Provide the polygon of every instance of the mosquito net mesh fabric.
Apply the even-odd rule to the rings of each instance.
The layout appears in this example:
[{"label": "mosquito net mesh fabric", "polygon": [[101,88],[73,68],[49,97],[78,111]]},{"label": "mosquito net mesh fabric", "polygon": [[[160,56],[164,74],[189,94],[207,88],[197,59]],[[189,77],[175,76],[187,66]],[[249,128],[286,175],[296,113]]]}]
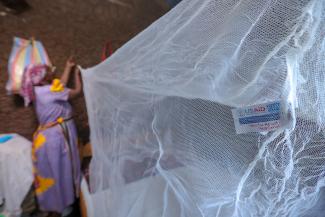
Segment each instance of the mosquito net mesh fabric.
[{"label": "mosquito net mesh fabric", "polygon": [[[176,217],[279,216],[324,216],[325,155],[325,92],[324,88],[325,74],[325,0],[184,0],[168,13],[121,48],[106,61],[92,68],[82,71],[91,131],[91,138],[94,154],[90,171],[91,190],[95,193],[104,193],[103,199],[96,204],[104,211],[96,216],[123,217],[127,216]],[[237,134],[231,109],[270,102],[280,100],[287,104],[288,126],[273,131]]]}]

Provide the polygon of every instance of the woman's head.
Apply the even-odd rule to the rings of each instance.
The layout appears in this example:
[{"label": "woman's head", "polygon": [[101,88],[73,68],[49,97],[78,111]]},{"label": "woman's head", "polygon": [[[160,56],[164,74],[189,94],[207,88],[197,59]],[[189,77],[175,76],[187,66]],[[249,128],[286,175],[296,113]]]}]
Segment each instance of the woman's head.
[{"label": "woman's head", "polygon": [[47,66],[45,67],[46,71],[45,75],[41,83],[41,84],[45,85],[46,84],[50,84],[53,80],[55,77],[56,71],[55,67],[51,66]]},{"label": "woman's head", "polygon": [[30,102],[32,102],[34,99],[33,86],[40,86],[44,85],[49,84],[51,83],[54,77],[55,73],[55,68],[50,66],[42,65],[31,65],[26,68],[23,75],[21,88],[20,91],[20,95],[24,97],[25,102],[25,106],[28,106]]}]

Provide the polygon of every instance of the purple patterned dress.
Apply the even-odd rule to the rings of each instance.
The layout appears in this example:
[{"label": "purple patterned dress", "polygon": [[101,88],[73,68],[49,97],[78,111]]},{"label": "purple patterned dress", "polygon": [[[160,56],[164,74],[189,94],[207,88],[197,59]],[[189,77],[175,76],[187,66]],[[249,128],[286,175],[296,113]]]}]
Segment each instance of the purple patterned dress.
[{"label": "purple patterned dress", "polygon": [[52,211],[62,213],[63,209],[72,204],[78,195],[81,177],[79,156],[77,142],[77,134],[75,125],[72,119],[72,108],[68,101],[69,89],[65,88],[62,91],[56,92],[51,91],[50,84],[45,86],[35,87],[35,103],[36,111],[40,126],[34,135],[33,144],[33,155],[35,182],[35,189],[40,209],[44,211]]}]

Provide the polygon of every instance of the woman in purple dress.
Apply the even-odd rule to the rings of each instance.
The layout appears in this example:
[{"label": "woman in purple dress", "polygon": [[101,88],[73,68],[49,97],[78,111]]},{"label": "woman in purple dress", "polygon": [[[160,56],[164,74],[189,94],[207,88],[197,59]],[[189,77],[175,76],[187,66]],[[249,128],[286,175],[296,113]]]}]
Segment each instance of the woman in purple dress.
[{"label": "woman in purple dress", "polygon": [[[39,206],[42,211],[51,212],[62,213],[66,211],[68,207],[72,205],[78,196],[81,177],[79,156],[77,142],[78,144],[76,128],[73,119],[72,109],[69,100],[80,95],[82,89],[79,69],[75,65],[73,61],[69,59],[66,64],[64,72],[60,79],[54,79],[54,73],[48,66],[45,78],[40,85],[34,87],[35,100],[34,104],[39,123],[39,127],[33,137],[33,144],[32,155],[34,164],[35,186],[35,190]],[[74,80],[75,86],[72,90],[66,86],[70,76],[70,74],[74,74]]]}]

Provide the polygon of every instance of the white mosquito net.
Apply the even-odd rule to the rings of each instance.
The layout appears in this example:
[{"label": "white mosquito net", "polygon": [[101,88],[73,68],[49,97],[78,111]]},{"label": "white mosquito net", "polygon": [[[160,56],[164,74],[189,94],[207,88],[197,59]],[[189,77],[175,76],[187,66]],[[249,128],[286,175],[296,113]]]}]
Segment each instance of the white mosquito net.
[{"label": "white mosquito net", "polygon": [[[122,217],[194,217],[299,216],[325,216],[325,136],[324,132],[325,114],[325,0],[184,0],[173,9],[121,48],[106,61],[92,68],[82,71],[91,131],[91,139],[94,154],[90,170],[91,189],[95,193],[105,193],[100,202],[96,203],[103,211],[95,216]],[[288,125],[272,131],[237,134],[231,109],[281,100],[287,107]]]}]

